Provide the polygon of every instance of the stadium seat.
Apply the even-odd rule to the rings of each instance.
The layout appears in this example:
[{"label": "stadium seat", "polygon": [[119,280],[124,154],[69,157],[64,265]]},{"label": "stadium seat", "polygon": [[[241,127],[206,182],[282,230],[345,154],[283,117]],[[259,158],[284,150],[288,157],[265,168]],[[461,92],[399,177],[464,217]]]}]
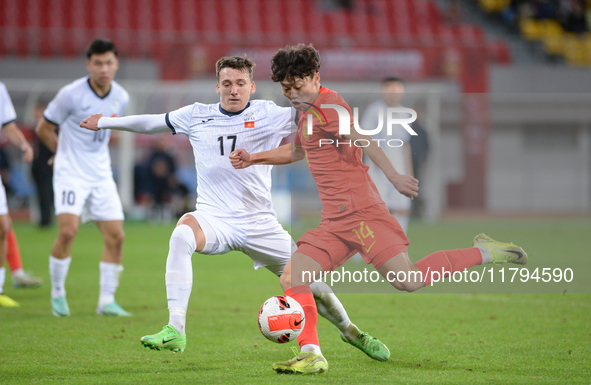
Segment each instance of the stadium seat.
[{"label": "stadium seat", "polygon": [[585,46],[582,40],[579,36],[572,34],[566,34],[564,41],[564,55],[566,63],[572,66],[583,66],[585,63],[585,59],[584,54]]},{"label": "stadium seat", "polygon": [[512,0],[478,0],[478,1],[480,5],[486,12],[495,13],[503,11],[506,8],[510,5],[511,1]]},{"label": "stadium seat", "polygon": [[544,28],[543,23],[537,20],[527,18],[529,19],[523,19],[519,21],[519,27],[522,34],[526,40],[541,40],[544,35]]},{"label": "stadium seat", "polygon": [[591,36],[586,36],[583,40],[582,42],[583,46],[583,64],[588,67],[591,67]]},{"label": "stadium seat", "polygon": [[[308,30],[306,29],[306,25],[304,21],[305,15],[304,2],[308,0],[292,0],[290,3],[291,7],[290,12],[290,17],[286,17],[284,23],[286,24],[288,33],[288,42],[292,44],[299,42],[309,42],[311,38]],[[281,5],[284,5],[282,1]]]},{"label": "stadium seat", "polygon": [[[264,47],[301,43],[312,43],[319,47],[359,47],[388,49],[414,47],[437,48],[451,46],[472,46],[479,43],[489,47],[483,29],[466,24],[447,24],[441,14],[436,0],[357,0],[353,2],[353,10],[338,8],[316,0],[71,0],[0,0],[3,14],[0,18],[0,54],[68,57],[81,55],[90,40],[98,36],[112,38],[120,48],[122,57],[150,57],[159,60],[169,54],[171,48],[199,46],[206,50],[214,49],[216,54],[237,46]],[[561,28],[555,24],[544,24],[544,36],[555,36]],[[505,4],[507,0],[480,0],[496,10]],[[490,57],[499,57],[500,46],[491,45]]]}]

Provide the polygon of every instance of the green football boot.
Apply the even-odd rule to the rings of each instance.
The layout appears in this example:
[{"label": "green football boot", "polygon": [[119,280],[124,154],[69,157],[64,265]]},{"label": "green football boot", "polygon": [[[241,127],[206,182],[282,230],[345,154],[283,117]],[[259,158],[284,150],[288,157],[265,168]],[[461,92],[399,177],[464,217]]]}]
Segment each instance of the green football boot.
[{"label": "green football boot", "polygon": [[495,264],[501,264],[507,262],[524,265],[528,263],[528,256],[522,248],[511,243],[503,243],[494,240],[483,233],[481,233],[474,238],[473,242],[473,246],[478,246],[487,248],[491,254],[490,263]]},{"label": "green football boot", "polygon": [[57,317],[61,317],[70,316],[70,312],[68,304],[65,296],[59,296],[61,297],[53,298],[51,300],[52,310],[53,314]]},{"label": "green football boot", "polygon": [[143,346],[155,350],[159,350],[166,349],[175,352],[184,352],[186,345],[186,335],[180,333],[177,329],[170,325],[166,325],[161,332],[153,335],[149,335],[142,337],[140,341]]},{"label": "green football boot", "polygon": [[358,338],[352,341],[347,340],[341,333],[340,335],[341,339],[345,342],[350,344],[355,347],[359,349],[372,359],[380,361],[387,361],[390,356],[390,352],[386,345],[379,340],[365,332],[361,332]]},{"label": "green football boot", "polygon": [[325,358],[321,354],[317,354],[305,352],[300,352],[295,348],[291,348],[294,351],[295,357],[287,361],[273,364],[272,369],[279,374],[318,374],[326,372],[328,369],[328,364]]},{"label": "green football boot", "polygon": [[0,294],[0,307],[18,307],[20,306],[19,303],[15,301],[6,295],[4,294]]},{"label": "green football boot", "polygon": [[133,315],[122,308],[115,302],[113,302],[103,307],[97,307],[96,312],[97,314],[111,316],[129,317]]}]

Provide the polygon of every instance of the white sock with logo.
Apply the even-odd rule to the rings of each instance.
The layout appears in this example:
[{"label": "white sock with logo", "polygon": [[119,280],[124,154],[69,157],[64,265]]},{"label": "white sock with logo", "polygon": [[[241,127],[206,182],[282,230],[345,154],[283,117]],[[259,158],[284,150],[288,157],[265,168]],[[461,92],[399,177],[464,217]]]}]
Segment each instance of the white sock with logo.
[{"label": "white sock with logo", "polygon": [[318,281],[320,282],[315,282],[310,285],[317,307],[318,314],[330,321],[335,326],[338,328],[342,335],[350,341],[357,339],[359,336],[359,330],[350,320],[347,313],[342,304],[326,283]]},{"label": "white sock with logo", "polygon": [[101,261],[99,264],[100,276],[100,290],[98,306],[101,308],[111,303],[115,302],[115,293],[119,283],[119,279],[123,268],[122,264],[105,262]]},{"label": "white sock with logo", "polygon": [[66,296],[65,283],[71,261],[71,256],[64,259],[59,259],[54,257],[50,255],[49,260],[49,269],[51,280],[52,287],[51,294],[52,299],[62,296]]},{"label": "white sock with logo", "polygon": [[169,314],[169,324],[174,327],[181,333],[185,334],[186,313],[191,292],[193,275],[191,258],[197,247],[194,232],[188,225],[180,225],[175,228],[171,236],[169,246],[169,252],[166,265],[166,283]]}]

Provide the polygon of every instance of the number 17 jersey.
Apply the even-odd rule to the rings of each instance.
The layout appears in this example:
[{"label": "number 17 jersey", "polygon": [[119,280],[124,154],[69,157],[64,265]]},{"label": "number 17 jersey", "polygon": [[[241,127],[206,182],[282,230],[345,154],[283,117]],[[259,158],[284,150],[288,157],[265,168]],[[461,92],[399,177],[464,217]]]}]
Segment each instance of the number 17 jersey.
[{"label": "number 17 jersey", "polygon": [[196,103],[166,114],[166,122],[173,134],[182,133],[188,136],[193,148],[198,179],[196,211],[212,214],[217,217],[231,219],[253,219],[258,215],[274,215],[271,199],[271,165],[258,165],[242,169],[233,169],[229,157],[233,150],[243,148],[250,153],[262,152],[276,148],[284,137],[291,133],[291,109],[278,106],[271,101],[253,100],[241,111],[233,113],[223,109],[220,104],[208,104]]}]

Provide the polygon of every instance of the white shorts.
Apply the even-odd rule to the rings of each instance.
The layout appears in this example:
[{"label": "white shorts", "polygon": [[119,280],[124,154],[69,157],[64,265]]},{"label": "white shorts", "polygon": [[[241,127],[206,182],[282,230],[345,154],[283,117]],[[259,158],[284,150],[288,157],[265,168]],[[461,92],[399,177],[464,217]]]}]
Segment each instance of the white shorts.
[{"label": "white shorts", "polygon": [[281,275],[284,267],[297,247],[290,235],[279,223],[275,217],[271,215],[255,218],[251,221],[243,221],[222,219],[209,214],[195,211],[190,214],[196,218],[205,235],[206,243],[204,249],[199,253],[209,255],[224,254],[234,250],[240,251],[250,256],[253,261],[255,270],[265,267],[277,276]]},{"label": "white shorts", "polygon": [[116,184],[110,177],[99,184],[93,184],[77,179],[72,178],[66,179],[54,179],[54,197],[55,211],[56,215],[67,213],[76,215],[82,217],[83,223],[88,220],[101,221],[106,221],[123,220],[124,216],[121,202],[118,194]]},{"label": "white shorts", "polygon": [[0,215],[7,215],[8,213],[8,208],[7,203],[6,192],[0,178]]}]

